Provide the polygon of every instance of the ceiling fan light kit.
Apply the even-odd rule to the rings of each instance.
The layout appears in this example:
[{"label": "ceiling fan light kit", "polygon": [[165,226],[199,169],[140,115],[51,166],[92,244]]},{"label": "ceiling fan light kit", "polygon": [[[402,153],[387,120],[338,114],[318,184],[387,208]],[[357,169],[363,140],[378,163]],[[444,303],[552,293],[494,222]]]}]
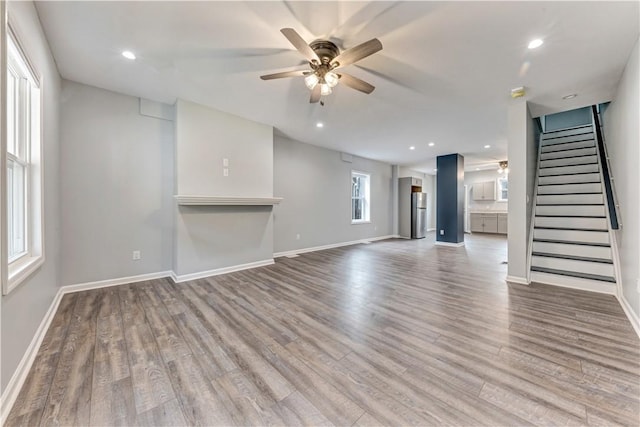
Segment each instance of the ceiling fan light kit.
[{"label": "ceiling fan light kit", "polygon": [[332,89],[337,86],[340,81],[346,86],[367,94],[371,93],[375,87],[364,81],[348,74],[335,72],[334,70],[354,63],[381,50],[383,44],[377,39],[372,39],[355,47],[342,52],[333,42],[326,40],[317,40],[307,44],[297,32],[290,28],[284,28],[280,30],[296,49],[308,60],[311,70],[292,70],[260,76],[264,80],[269,80],[290,77],[304,77],[304,83],[311,92],[310,103],[318,103],[322,96],[326,96],[332,93]]}]

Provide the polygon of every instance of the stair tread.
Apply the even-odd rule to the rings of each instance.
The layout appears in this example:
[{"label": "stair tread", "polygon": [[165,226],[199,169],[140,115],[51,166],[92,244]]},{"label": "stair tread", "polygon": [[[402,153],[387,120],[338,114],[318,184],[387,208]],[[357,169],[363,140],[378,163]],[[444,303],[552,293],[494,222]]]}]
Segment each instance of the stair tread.
[{"label": "stair tread", "polygon": [[537,252],[533,251],[531,255],[553,258],[566,259],[580,261],[600,263],[607,264],[613,264],[612,259],[598,258],[588,257],[563,254],[559,254],[543,252]]},{"label": "stair tread", "polygon": [[587,195],[600,194],[604,194],[602,193],[604,192],[601,191],[597,192],[585,192],[579,193],[581,192],[575,193],[577,192],[559,193],[546,193],[538,194],[538,196],[543,196],[554,195],[552,196],[559,195]]},{"label": "stair tread", "polygon": [[585,124],[587,125],[582,125],[564,128],[551,131],[547,131],[542,134],[545,135],[561,132],[572,130],[575,130],[583,128],[592,128],[592,124]]},{"label": "stair tread", "polygon": [[[546,169],[557,168],[575,166],[583,166],[597,164],[597,158],[596,161],[592,162],[584,163],[570,164],[566,165],[550,166],[540,167],[540,169]],[[548,160],[542,160],[543,162],[546,161],[552,161],[557,159],[550,159]]]},{"label": "stair tread", "polygon": [[[590,147],[588,146],[584,147],[564,148],[566,149],[552,150],[542,151],[541,154],[545,154],[558,153],[572,151],[578,150],[582,150],[596,148],[595,142],[594,140],[594,145]],[[543,148],[548,147],[552,147],[562,145],[564,144],[553,144],[551,145],[543,146]],[[575,141],[570,143],[579,143],[587,141],[592,141],[590,140],[587,140],[583,141]]]},{"label": "stair tread", "polygon": [[567,244],[584,246],[605,247],[611,247],[611,245],[607,243],[603,243],[581,242],[564,240],[544,239],[540,239],[534,238],[533,241],[535,242],[548,243]]},{"label": "stair tread", "polygon": [[541,186],[552,186],[571,185],[591,184],[599,184],[602,182],[598,181],[584,181],[586,182],[566,183],[558,183],[542,184],[538,184],[539,188]]},{"label": "stair tread", "polygon": [[[547,175],[542,175],[539,177],[545,178],[549,177],[562,176],[581,175],[597,173],[599,172],[575,172],[573,173],[566,173]],[[549,169],[551,168],[546,168]]]},{"label": "stair tread", "polygon": [[608,232],[608,229],[595,229],[575,228],[556,227],[540,226],[534,226],[534,229],[540,229],[561,230],[579,231],[594,232]]},{"label": "stair tread", "polygon": [[[602,215],[569,215],[565,214],[559,215],[537,214],[536,213],[535,217],[552,218],[597,218],[606,219],[606,216]],[[573,206],[575,205],[570,205]]]},{"label": "stair tread", "polygon": [[581,204],[577,203],[573,204],[567,204],[549,203],[537,203],[536,206],[603,206],[604,204],[605,203],[595,204]]},{"label": "stair tread", "polygon": [[610,276],[604,276],[592,274],[575,272],[569,271],[559,270],[543,267],[538,267],[532,266],[530,270],[545,273],[554,274],[592,280],[608,282],[612,283],[616,283],[615,278]]}]

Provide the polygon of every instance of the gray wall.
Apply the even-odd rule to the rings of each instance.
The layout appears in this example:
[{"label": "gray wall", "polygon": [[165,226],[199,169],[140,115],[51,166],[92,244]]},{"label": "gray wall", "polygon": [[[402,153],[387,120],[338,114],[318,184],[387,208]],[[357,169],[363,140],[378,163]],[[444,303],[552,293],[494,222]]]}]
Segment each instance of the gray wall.
[{"label": "gray wall", "polygon": [[[172,236],[173,141],[174,135],[173,122],[141,115],[139,111],[139,99],[69,81],[63,81],[61,120],[61,177],[64,214],[62,221],[62,285],[68,285],[171,270]],[[133,250],[141,250],[141,260],[132,261]]]},{"label": "gray wall", "polygon": [[35,334],[59,287],[60,240],[59,169],[59,117],[60,79],[56,66],[41,28],[34,5],[30,2],[6,2],[8,12],[22,43],[31,61],[42,77],[43,109],[43,126],[44,210],[44,242],[46,259],[44,265],[9,294],[1,297],[1,387],[3,393],[18,364]]},{"label": "gray wall", "polygon": [[[392,234],[392,167],[388,164],[353,156],[353,163],[344,162],[338,152],[276,136],[274,142],[274,195],[285,198],[283,202],[274,208],[274,252],[281,252],[344,242]],[[371,173],[371,224],[351,224],[351,170]],[[296,234],[300,234],[300,240],[296,239]]]},{"label": "gray wall", "polygon": [[585,107],[581,108],[558,113],[545,116],[544,120],[546,133],[547,132],[572,127],[590,124],[592,120],[590,107]]},{"label": "gray wall", "polygon": [[640,86],[639,82],[640,70],[639,62],[640,52],[640,42],[636,42],[614,97],[605,114],[605,137],[618,202],[620,206],[620,218],[623,226],[616,234],[621,263],[622,289],[624,296],[638,317],[640,314],[640,188],[640,175],[639,171],[640,157],[640,129],[638,121],[640,115],[639,100]]},{"label": "gray wall", "polygon": [[436,176],[434,175],[427,174],[405,167],[400,166],[399,169],[399,177],[413,177],[423,179],[422,191],[427,193],[427,226],[428,230],[435,230],[436,224]]}]

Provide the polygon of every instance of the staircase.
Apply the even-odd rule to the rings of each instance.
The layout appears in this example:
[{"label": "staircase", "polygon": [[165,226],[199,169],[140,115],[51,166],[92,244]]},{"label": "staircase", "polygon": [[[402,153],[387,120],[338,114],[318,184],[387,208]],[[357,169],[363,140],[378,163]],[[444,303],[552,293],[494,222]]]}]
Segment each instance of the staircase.
[{"label": "staircase", "polygon": [[616,294],[616,284],[614,263],[604,189],[593,125],[587,125],[550,132],[542,133],[538,169],[538,179],[534,210],[534,224],[531,260],[531,281]]}]

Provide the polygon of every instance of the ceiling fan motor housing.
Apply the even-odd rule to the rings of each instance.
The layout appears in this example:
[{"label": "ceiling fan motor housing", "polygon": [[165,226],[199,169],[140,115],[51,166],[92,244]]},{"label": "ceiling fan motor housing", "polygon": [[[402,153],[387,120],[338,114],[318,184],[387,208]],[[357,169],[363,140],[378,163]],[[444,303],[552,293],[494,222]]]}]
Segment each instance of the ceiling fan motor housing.
[{"label": "ceiling fan motor housing", "polygon": [[336,57],[340,54],[339,48],[333,43],[329,41],[325,40],[316,40],[309,45],[312,49],[317,55],[320,59],[322,64],[328,64]]}]

